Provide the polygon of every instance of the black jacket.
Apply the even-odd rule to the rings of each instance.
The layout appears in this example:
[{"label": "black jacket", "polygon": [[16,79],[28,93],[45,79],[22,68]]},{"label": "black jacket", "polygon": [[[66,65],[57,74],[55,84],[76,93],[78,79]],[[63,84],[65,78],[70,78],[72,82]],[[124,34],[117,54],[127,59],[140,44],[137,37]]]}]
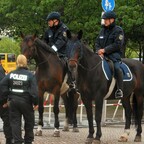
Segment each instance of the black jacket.
[{"label": "black jacket", "polygon": [[68,41],[67,37],[66,32],[68,29],[66,25],[64,23],[60,22],[58,26],[50,28],[47,30],[46,30],[45,34],[44,39],[47,44],[51,46],[55,45],[56,46],[58,50],[57,52],[61,55],[66,55],[66,49],[67,39]]},{"label": "black jacket", "polygon": [[113,56],[119,59],[122,51],[122,47],[124,42],[124,33],[121,27],[115,25],[115,23],[113,23],[109,26],[111,27],[103,27],[100,32],[96,40],[96,45],[95,43],[96,49],[97,52],[100,49],[104,48],[105,50],[105,55],[109,57],[109,56]]},{"label": "black jacket", "polygon": [[[5,71],[2,65],[0,63],[0,82],[5,76]],[[2,104],[6,103],[7,99],[5,98],[6,99],[2,98],[1,97],[1,93],[0,96],[0,100],[1,98],[0,105],[4,105]]]},{"label": "black jacket", "polygon": [[10,100],[12,99],[21,100],[31,104],[37,105],[38,103],[38,90],[35,76],[29,71],[25,68],[19,68],[15,70],[14,70],[4,77],[0,83],[0,87],[1,99],[4,98],[8,98]]}]

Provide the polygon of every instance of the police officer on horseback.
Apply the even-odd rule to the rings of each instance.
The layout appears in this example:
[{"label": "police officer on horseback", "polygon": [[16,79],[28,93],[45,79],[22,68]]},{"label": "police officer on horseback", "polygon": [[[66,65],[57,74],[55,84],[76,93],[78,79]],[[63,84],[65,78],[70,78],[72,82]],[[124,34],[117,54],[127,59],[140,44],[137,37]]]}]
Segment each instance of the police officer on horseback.
[{"label": "police officer on horseback", "polygon": [[66,55],[66,51],[67,37],[66,32],[68,29],[68,27],[60,20],[60,16],[61,16],[59,12],[52,12],[49,14],[48,15],[46,19],[48,23],[49,28],[46,30],[44,39],[47,44],[50,45],[53,50],[57,52],[60,57],[65,57]]},{"label": "police officer on horseback", "polygon": [[[67,40],[68,42],[67,33],[68,27],[61,21],[60,16],[61,16],[59,12],[52,12],[49,14],[48,15],[46,19],[48,23],[49,28],[46,30],[44,38],[45,42],[49,45],[50,45],[53,50],[57,53],[61,60],[61,61],[65,60],[64,61],[68,59],[67,56],[67,54],[68,50],[66,50]],[[71,89],[76,90],[75,87],[75,83],[72,79],[72,77],[70,72],[68,69],[68,79],[67,83],[68,83]]]},{"label": "police officer on horseback", "polygon": [[104,19],[104,23],[103,27],[100,32],[96,40],[96,51],[99,55],[103,57],[104,56],[111,60],[112,61],[114,65],[114,69],[115,75],[117,82],[117,90],[115,93],[115,97],[118,98],[123,97],[123,73],[120,67],[121,60],[122,48],[124,41],[124,33],[121,27],[117,26],[115,22],[116,16],[115,12],[111,11],[108,11],[103,14],[102,19]]},{"label": "police officer on horseback", "polygon": [[[25,56],[23,55],[19,55],[17,58],[17,69],[11,72],[4,78],[2,80],[0,84],[0,91],[3,97],[8,97],[8,101],[10,117],[10,122],[12,129],[12,135],[14,140],[14,144],[22,144],[23,142],[26,144],[32,144],[32,143],[34,139],[34,135],[33,131],[34,125],[34,111],[37,107],[38,103],[38,90],[36,81],[35,77],[27,68],[27,60]],[[24,131],[25,129],[25,134],[24,139],[22,138],[21,125],[21,119],[23,115],[23,117],[25,122]]]}]

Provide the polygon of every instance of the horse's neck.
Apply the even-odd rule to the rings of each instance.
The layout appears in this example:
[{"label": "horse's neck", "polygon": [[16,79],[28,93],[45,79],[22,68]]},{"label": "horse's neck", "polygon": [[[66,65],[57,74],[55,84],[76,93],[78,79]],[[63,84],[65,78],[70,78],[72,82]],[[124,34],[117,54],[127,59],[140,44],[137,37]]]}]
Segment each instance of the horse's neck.
[{"label": "horse's neck", "polygon": [[41,68],[41,70],[48,69],[51,67],[56,67],[56,63],[58,65],[61,65],[61,62],[59,58],[54,54],[50,52],[45,50],[46,49],[41,48],[37,48],[36,53],[35,60],[37,67]]},{"label": "horse's neck", "polygon": [[85,67],[90,68],[100,63],[101,61],[101,57],[99,56],[95,53],[87,49],[84,49],[82,58],[80,62],[81,64],[87,66]]},{"label": "horse's neck", "polygon": [[37,66],[38,66],[43,63],[43,64],[47,65],[49,61],[48,59],[50,55],[51,54],[41,48],[37,48],[36,51],[35,59]]}]

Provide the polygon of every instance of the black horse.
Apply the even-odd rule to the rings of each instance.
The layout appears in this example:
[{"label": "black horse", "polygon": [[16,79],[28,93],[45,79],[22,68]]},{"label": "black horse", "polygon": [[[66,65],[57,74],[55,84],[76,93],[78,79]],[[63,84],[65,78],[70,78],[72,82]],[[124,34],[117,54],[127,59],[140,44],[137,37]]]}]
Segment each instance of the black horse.
[{"label": "black horse", "polygon": [[[26,56],[28,60],[34,59],[36,63],[37,68],[36,71],[36,77],[38,82],[39,98],[39,108],[38,106],[39,116],[38,128],[36,134],[37,135],[42,135],[43,117],[44,108],[43,105],[43,100],[44,92],[47,92],[54,95],[54,106],[53,108],[55,121],[54,124],[55,129],[54,131],[54,135],[55,137],[60,136],[59,125],[59,120],[58,116],[59,112],[59,101],[60,95],[61,95],[64,101],[65,106],[66,110],[66,118],[67,118],[66,122],[68,122],[69,114],[70,111],[71,113],[71,117],[73,121],[73,130],[74,132],[78,132],[76,115],[76,111],[78,106],[77,98],[78,99],[77,95],[72,91],[69,91],[67,96],[66,90],[67,92],[68,88],[65,78],[67,72],[67,68],[66,67],[65,62],[62,62],[55,52],[45,43],[34,35],[29,35],[24,37],[23,33],[21,36],[22,36],[23,40],[21,44],[21,49],[22,53]],[[68,124],[65,123],[64,130],[68,130]],[[71,105],[67,104],[70,100]]]},{"label": "black horse", "polygon": [[[81,97],[84,104],[86,108],[87,116],[89,127],[89,133],[85,143],[89,144],[91,143],[96,144],[100,143],[100,139],[102,135],[101,128],[101,124],[102,112],[103,102],[105,98],[111,99],[115,99],[114,95],[116,89],[116,85],[111,93],[110,86],[112,89],[111,83],[112,82],[107,80],[102,69],[102,65],[103,59],[91,50],[89,49],[87,45],[81,42],[82,32],[81,30],[77,35],[73,35],[73,36],[68,32],[69,41],[68,42],[67,47],[68,47],[72,49],[71,55],[69,61],[69,68],[72,72],[73,76],[77,81],[77,86],[81,94]],[[126,59],[121,60],[128,65],[133,77],[131,81],[124,81],[124,97],[120,100],[122,100],[122,104],[125,110],[125,116],[126,118],[124,134],[122,134],[119,140],[119,141],[124,142],[128,140],[128,136],[130,132],[131,118],[132,112],[134,112],[135,116],[135,123],[137,127],[136,130],[137,132],[134,141],[140,142],[141,140],[142,127],[141,126],[141,121],[143,113],[143,107],[144,85],[144,68],[143,64],[138,61],[130,59],[124,58]],[[97,136],[93,137],[94,131],[93,122],[92,101],[94,101],[96,106],[95,109],[95,119],[97,128],[96,135]],[[132,108],[131,105],[130,98],[132,99],[133,104]],[[110,97],[105,97],[109,93]]]}]

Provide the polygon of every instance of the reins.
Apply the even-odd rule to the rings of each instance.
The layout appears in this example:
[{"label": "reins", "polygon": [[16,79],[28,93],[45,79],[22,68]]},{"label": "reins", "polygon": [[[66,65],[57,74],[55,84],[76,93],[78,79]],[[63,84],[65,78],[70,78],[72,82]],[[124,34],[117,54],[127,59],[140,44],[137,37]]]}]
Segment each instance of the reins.
[{"label": "reins", "polygon": [[91,68],[90,69],[83,66],[83,65],[79,63],[77,64],[85,70],[90,71],[91,71],[97,68],[102,62],[102,59],[98,64]]},{"label": "reins", "polygon": [[75,59],[71,59],[68,61],[74,61],[76,63],[76,67],[78,65],[85,70],[90,71],[91,71],[95,69],[102,63],[102,58],[101,60],[98,64],[91,68],[90,69],[83,66],[83,65],[77,62],[79,61]]}]

